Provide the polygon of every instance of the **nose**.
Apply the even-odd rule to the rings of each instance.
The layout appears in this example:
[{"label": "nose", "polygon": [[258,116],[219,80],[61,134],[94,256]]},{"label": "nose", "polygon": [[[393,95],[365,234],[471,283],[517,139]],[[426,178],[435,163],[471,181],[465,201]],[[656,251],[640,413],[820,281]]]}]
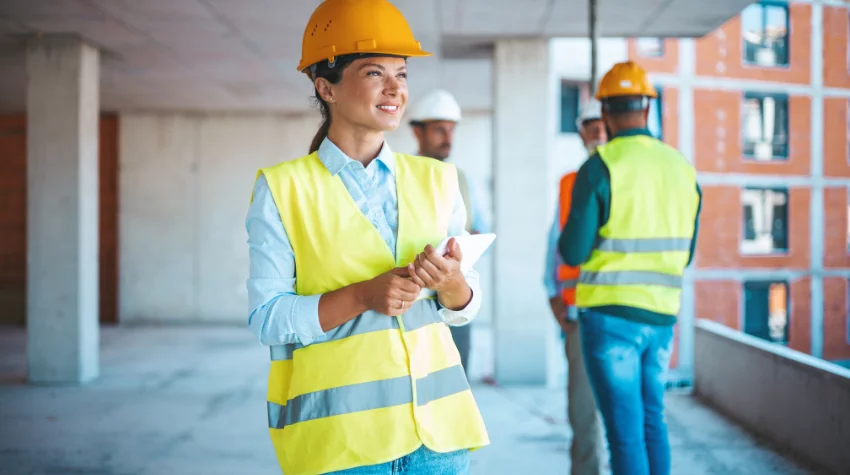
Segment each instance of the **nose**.
[{"label": "nose", "polygon": [[392,97],[396,97],[399,93],[402,86],[399,78],[388,76],[386,82],[385,80],[384,94]]}]

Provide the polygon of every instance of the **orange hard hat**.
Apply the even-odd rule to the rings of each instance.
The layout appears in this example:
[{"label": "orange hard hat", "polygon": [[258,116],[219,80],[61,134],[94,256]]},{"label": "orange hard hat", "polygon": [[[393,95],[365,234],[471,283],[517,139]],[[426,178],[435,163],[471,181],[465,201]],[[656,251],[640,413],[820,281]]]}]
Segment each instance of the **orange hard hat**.
[{"label": "orange hard hat", "polygon": [[636,63],[632,61],[628,61],[615,64],[603,77],[597,89],[595,97],[599,100],[621,96],[642,96],[654,98],[657,97],[657,91],[650,81],[645,70]]},{"label": "orange hard hat", "polygon": [[310,66],[324,60],[333,61],[338,56],[352,54],[383,54],[407,57],[420,57],[433,55],[421,48],[420,42],[416,40],[406,20],[400,11],[387,0],[325,0],[314,11],[305,29],[302,44],[302,56],[297,70],[304,71]]}]

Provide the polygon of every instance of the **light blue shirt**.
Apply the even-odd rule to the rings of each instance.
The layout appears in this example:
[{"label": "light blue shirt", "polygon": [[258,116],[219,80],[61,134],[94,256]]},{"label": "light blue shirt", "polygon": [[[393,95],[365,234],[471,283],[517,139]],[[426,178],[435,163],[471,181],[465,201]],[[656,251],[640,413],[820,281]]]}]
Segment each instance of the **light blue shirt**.
[{"label": "light blue shirt", "polygon": [[561,233],[560,218],[560,203],[556,208],[554,220],[551,226],[547,241],[546,259],[543,280],[549,299],[553,298],[559,295],[561,291],[561,283],[558,279],[558,267],[564,263],[558,250],[558,241]]},{"label": "light blue shirt", "polygon": [[[247,284],[249,304],[249,326],[262,344],[271,345],[298,343],[306,345],[326,339],[319,321],[318,305],[321,295],[300,296],[295,293],[296,274],[294,253],[265,178],[261,176],[255,184],[253,199],[248,211],[245,224],[248,235],[250,266]],[[377,157],[366,166],[348,157],[330,140],[325,139],[318,150],[318,157],[332,175],[339,177],[360,210],[372,223],[395,256],[398,225],[398,205],[395,177],[395,157],[386,142]],[[440,315],[447,324],[457,326],[469,323],[478,313],[481,303],[481,295],[478,272],[471,270],[463,274],[473,293],[472,301],[459,312],[440,307]],[[448,236],[465,235],[466,210],[458,187],[448,227]]]},{"label": "light blue shirt", "polygon": [[489,219],[481,205],[481,200],[477,186],[474,179],[473,181],[467,174],[467,184],[469,191],[468,199],[471,201],[470,205],[472,213],[472,227],[473,231],[483,234],[492,232]]}]

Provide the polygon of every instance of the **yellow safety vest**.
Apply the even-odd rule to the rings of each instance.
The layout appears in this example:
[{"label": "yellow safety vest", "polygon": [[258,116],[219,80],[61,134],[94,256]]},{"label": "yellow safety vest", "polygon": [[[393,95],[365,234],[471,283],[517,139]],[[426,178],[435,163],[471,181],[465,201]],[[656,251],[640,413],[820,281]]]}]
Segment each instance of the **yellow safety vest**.
[{"label": "yellow safety vest", "polygon": [[607,223],[600,228],[596,245],[587,262],[582,265],[577,292],[577,306],[584,308],[604,306],[625,306],[676,316],[680,308],[682,278],[688,259],[698,205],[695,169],[678,151],[651,137],[638,135],[618,138],[596,149],[609,170],[611,186],[610,214]]},{"label": "yellow safety vest", "polygon": [[[317,474],[388,462],[415,451],[423,444],[436,453],[478,448],[490,443],[448,327],[440,318],[435,299],[417,300],[402,317],[391,317],[368,312],[327,333],[327,340],[306,346],[294,345],[272,346],[267,398],[270,433],[280,466],[286,475]],[[446,236],[457,181],[455,168],[431,159],[395,154],[399,215],[397,261],[371,222],[361,212],[338,177],[331,174],[315,154],[260,170],[268,183],[292,247],[296,263],[296,292],[300,295],[318,295],[366,280],[411,262],[426,244],[436,245]]]}]

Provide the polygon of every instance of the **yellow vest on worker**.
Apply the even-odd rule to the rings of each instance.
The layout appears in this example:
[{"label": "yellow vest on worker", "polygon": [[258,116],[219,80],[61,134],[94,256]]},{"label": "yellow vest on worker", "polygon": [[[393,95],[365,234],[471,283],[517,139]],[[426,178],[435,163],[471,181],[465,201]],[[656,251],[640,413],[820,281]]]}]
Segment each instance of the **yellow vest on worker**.
[{"label": "yellow vest on worker", "polygon": [[688,261],[698,205],[695,169],[678,151],[649,136],[638,135],[618,138],[596,149],[610,173],[611,193],[609,218],[606,224],[600,228],[596,245],[589,258],[582,266],[577,291],[577,306],[584,308],[604,306],[625,306],[676,316],[680,308],[682,276]]},{"label": "yellow vest on worker", "polygon": [[[423,299],[415,302],[401,318],[367,312],[327,333],[327,340],[306,346],[288,345],[270,347],[272,360],[268,381],[268,410],[270,433],[280,466],[286,475],[316,474],[388,462],[415,451],[423,444],[437,453],[477,448],[490,443],[447,325],[441,319],[434,299]],[[399,217],[396,259],[374,226],[361,212],[338,176],[331,175],[315,153],[259,171],[265,176],[294,252],[296,264],[296,291],[300,296],[321,294],[373,278],[398,266],[408,265],[427,244],[435,245],[446,236],[457,183],[455,168],[432,159],[395,154]]]}]

